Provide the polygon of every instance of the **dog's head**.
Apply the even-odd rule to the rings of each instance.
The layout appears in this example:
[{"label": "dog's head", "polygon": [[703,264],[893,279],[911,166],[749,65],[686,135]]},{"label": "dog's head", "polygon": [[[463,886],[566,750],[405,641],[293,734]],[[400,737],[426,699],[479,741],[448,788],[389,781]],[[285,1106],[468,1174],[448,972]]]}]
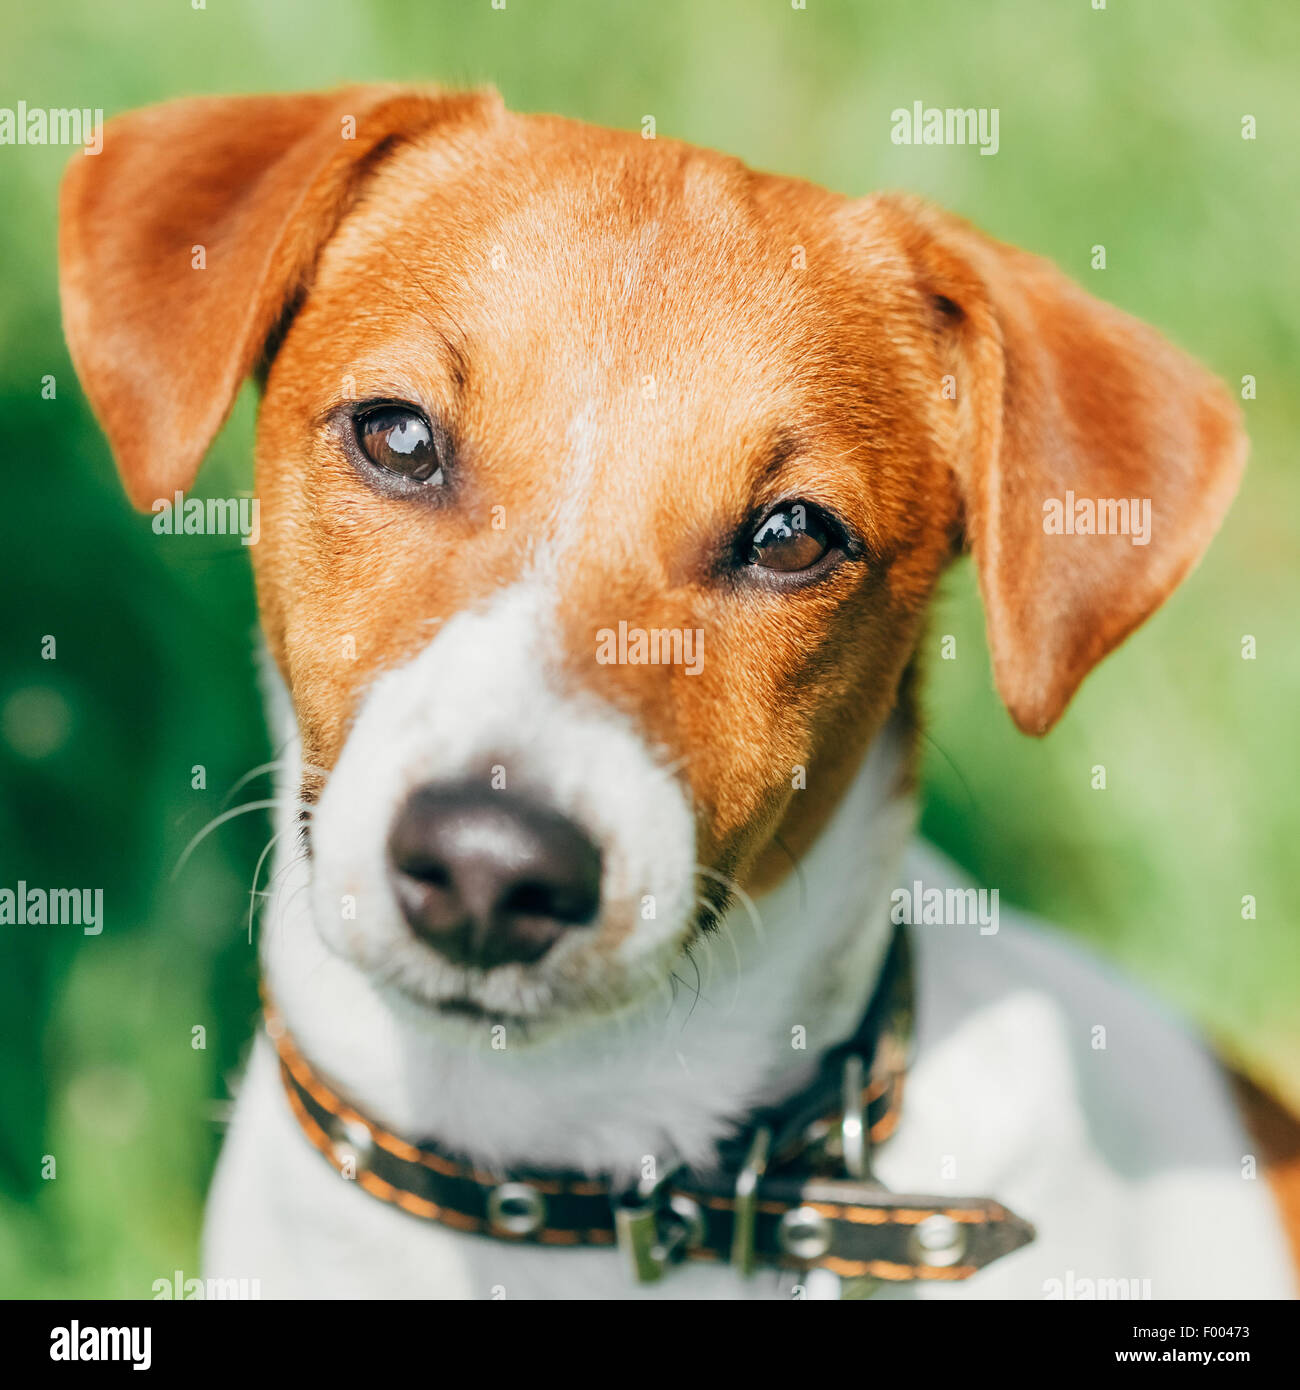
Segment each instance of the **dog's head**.
[{"label": "dog's head", "polygon": [[[188,487],[243,378],[263,379],[255,484],[263,518],[255,558],[264,630],[297,712],[311,815],[314,920],[325,941],[373,975],[432,1005],[537,1019],[615,1006],[662,979],[734,884],[770,885],[814,838],[897,698],[937,576],[964,545],[978,564],[998,687],[1018,725],[1035,734],[1049,729],[1088,670],[1159,604],[1205,548],[1233,493],[1245,450],[1231,399],[1204,371],[1140,323],[1088,297],[1048,266],[905,197],[852,200],[677,143],[507,112],[493,95],[363,87],[326,95],[182,101],[110,122],[101,156],[75,159],[64,187],[61,259],[67,340],[134,502],[143,507]],[[1069,498],[1148,509],[1149,530],[1050,524]]]}]

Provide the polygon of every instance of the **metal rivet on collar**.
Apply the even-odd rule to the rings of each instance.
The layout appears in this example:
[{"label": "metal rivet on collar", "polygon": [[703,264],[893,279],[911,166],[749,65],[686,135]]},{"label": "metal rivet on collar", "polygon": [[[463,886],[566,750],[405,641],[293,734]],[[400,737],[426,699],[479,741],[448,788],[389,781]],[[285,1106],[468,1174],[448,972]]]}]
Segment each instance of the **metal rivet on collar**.
[{"label": "metal rivet on collar", "polygon": [[533,1186],[523,1183],[511,1182],[499,1185],[488,1195],[487,1210],[489,1223],[493,1228],[515,1235],[528,1235],[534,1233],[544,1225],[546,1206],[544,1198]]},{"label": "metal rivet on collar", "polygon": [[350,1165],[352,1175],[366,1167],[374,1151],[375,1141],[369,1128],[359,1120],[345,1120],[337,1116],[331,1126],[332,1156],[339,1167]]},{"label": "metal rivet on collar", "polygon": [[831,1245],[832,1233],[830,1222],[822,1213],[809,1206],[800,1206],[785,1213],[781,1218],[778,1229],[778,1242],[783,1252],[797,1259],[809,1260],[818,1258],[826,1254]]},{"label": "metal rivet on collar", "polygon": [[962,1257],[966,1246],[966,1230],[950,1217],[940,1214],[936,1214],[928,1217],[916,1226],[912,1239],[912,1253],[919,1263],[940,1267],[952,1266]]}]

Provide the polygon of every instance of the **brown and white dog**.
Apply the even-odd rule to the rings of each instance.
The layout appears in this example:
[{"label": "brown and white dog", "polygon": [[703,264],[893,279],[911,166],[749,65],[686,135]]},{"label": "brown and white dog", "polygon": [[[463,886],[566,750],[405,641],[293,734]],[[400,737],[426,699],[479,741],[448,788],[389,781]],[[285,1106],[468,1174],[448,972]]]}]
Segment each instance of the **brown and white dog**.
[{"label": "brown and white dog", "polygon": [[[799,1088],[813,1058],[852,1032],[882,966],[896,886],[954,881],[911,837],[916,737],[912,682],[926,609],[944,568],[965,548],[977,564],[998,688],[1018,726],[1047,732],[1087,672],[1162,602],[1207,546],[1235,492],[1246,450],[1235,404],[1210,375],[1146,326],[1086,295],[1050,266],[906,196],[844,197],[683,144],[506,111],[494,93],[362,87],[324,94],[182,101],[116,118],[97,158],[74,160],[63,190],[61,264],[67,342],[134,503],[144,508],[189,486],[243,379],[263,384],[255,470],[262,532],[254,553],[274,722],[285,743],[275,895],[262,929],[268,988],[302,1056],[376,1125],[439,1140],[479,1164],[627,1175],[665,1150],[696,1166],[756,1107]],[[1217,1069],[1195,1041],[1050,933],[1024,932],[1004,913],[999,932],[914,927],[919,1032],[900,1128],[875,1157],[878,1177],[900,1190],[994,1191],[1036,1223],[1038,1239],[964,1284],[912,1284],[899,1291],[1041,1297],[1088,1280],[1130,1280],[1159,1295],[1289,1295],[1292,1279],[1277,1215]],[[265,1039],[255,1048],[216,1180],[205,1236],[208,1273],[258,1279],[271,1294],[773,1296],[790,1285],[693,1263],[658,1286],[624,1282],[616,1252],[503,1244],[412,1219],[339,1178],[304,1141]],[[1148,544],[1129,534],[1051,534],[1044,505],[1067,496],[1150,504]]]}]

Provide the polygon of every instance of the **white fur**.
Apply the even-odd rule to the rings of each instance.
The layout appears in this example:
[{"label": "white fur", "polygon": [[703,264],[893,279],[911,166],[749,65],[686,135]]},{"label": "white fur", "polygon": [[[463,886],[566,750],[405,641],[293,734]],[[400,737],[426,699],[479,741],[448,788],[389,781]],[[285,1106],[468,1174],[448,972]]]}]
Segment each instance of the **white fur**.
[{"label": "white fur", "polygon": [[[667,964],[678,955],[695,904],[693,815],[679,784],[626,720],[593,699],[557,693],[548,663],[555,592],[540,575],[504,591],[485,608],[456,615],[414,661],[381,677],[370,690],[314,816],[312,831],[317,863],[310,891],[313,921],[325,945],[375,978],[382,975],[414,1001],[411,1017],[428,1022],[428,1003],[462,995],[498,1014],[524,1016],[533,1035],[595,999],[612,1009],[663,983]],[[487,972],[453,966],[414,937],[398,910],[387,871],[386,842],[395,812],[413,789],[429,781],[476,776],[486,781],[494,769],[498,789],[540,797],[582,826],[603,849],[601,934],[621,929],[627,936],[611,954],[598,949],[596,928],[571,930],[536,966],[506,965]],[[286,1010],[295,1013],[294,993],[303,978],[299,962],[282,969],[276,951],[302,948],[287,928],[273,935],[268,967]],[[522,1036],[506,1038],[509,1051],[518,1048]],[[475,1028],[478,1043],[488,1043],[487,1030]]]},{"label": "white fur", "polygon": [[[819,1052],[849,1032],[870,994],[888,937],[889,892],[897,884],[957,885],[952,868],[921,847],[902,863],[913,808],[895,792],[900,746],[890,730],[878,739],[829,826],[781,889],[731,912],[724,931],[699,949],[700,992],[690,963],[677,960],[677,994],[652,984],[680,948],[690,897],[690,813],[674,778],[614,712],[557,694],[545,665],[545,586],[529,586],[449,623],[415,662],[375,684],[316,815],[316,874],[291,856],[291,808],[263,938],[268,983],[305,1055],[369,1115],[410,1136],[433,1135],[488,1165],[519,1163],[631,1174],[647,1153],[699,1158],[754,1104],[796,1088]],[[884,1296],[1047,1297],[1065,1279],[1147,1279],[1152,1296],[1290,1296],[1293,1280],[1264,1178],[1242,1177],[1246,1141],[1216,1069],[1197,1043],[1071,945],[1003,910],[996,936],[971,927],[917,927],[919,1033],[898,1133],[877,1154],[878,1175],[895,1190],[995,1196],[1038,1225],[1038,1240],[964,1283],[885,1286]],[[208,1275],[259,1278],[267,1295],[406,1297],[789,1297],[793,1277],[769,1272],[744,1282],[724,1267],[689,1265],[653,1287],[629,1283],[616,1252],[528,1248],[454,1233],[390,1209],[336,1174],[305,1141],[287,1107],[269,1046],[257,1043],[214,1183],[204,1240]],[[471,772],[485,756],[501,761],[601,834],[610,891],[636,899],[641,888],[662,898],[663,916],[634,930],[601,983],[617,1010],[582,1021],[579,988],[599,974],[580,944],[541,990],[472,979],[416,955],[382,894],[382,838],[399,795],[423,778]],[[472,1025],[439,1023],[415,1000],[468,986],[487,1002],[512,1009],[561,1001],[561,1025],[497,1052]],[[359,895],[356,922],[337,916],[342,895]],[[374,970],[394,968],[403,988],[375,983]],[[1106,1027],[1106,1050],[1091,1047],[1096,1024]],[[795,1028],[807,1029],[807,1051],[791,1046]]]}]

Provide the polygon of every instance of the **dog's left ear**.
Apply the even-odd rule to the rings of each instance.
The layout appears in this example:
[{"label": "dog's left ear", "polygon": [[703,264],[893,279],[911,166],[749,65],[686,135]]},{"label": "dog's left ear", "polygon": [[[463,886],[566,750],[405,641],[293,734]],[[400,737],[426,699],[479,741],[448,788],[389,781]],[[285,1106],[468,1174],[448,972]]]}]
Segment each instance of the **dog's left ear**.
[{"label": "dog's left ear", "polygon": [[939,376],[934,388],[948,410],[949,457],[980,582],[996,681],[1002,698],[1022,731],[1041,735],[1052,726],[1089,670],[1159,606],[1205,550],[1232,499],[1247,451],[1236,404],[1216,378],[1146,325],[1086,294],[1047,262],[991,240],[961,221],[911,198],[883,194],[867,204],[910,261],[920,295],[920,311],[932,328]]},{"label": "dog's left ear", "polygon": [[128,494],[139,508],[190,485],[236,394],[309,279],[319,250],[346,213],[366,171],[404,135],[489,121],[502,110],[495,91],[448,93],[432,87],[361,86],[320,93],[184,99],[119,116],[107,123],[101,153],[71,160],[61,192],[59,260],[65,334],[77,373],[111,445]]}]

